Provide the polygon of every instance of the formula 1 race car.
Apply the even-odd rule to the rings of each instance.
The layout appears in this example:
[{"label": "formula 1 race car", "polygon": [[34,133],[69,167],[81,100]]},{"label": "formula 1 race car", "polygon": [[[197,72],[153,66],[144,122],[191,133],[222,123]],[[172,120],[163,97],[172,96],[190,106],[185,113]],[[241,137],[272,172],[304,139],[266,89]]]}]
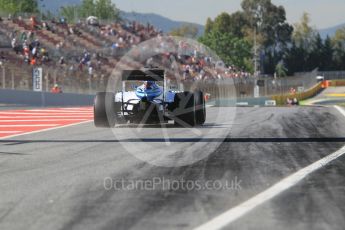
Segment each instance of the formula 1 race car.
[{"label": "formula 1 race car", "polygon": [[[94,123],[96,127],[114,127],[116,123],[121,124],[126,123],[147,124],[168,123],[169,120],[173,120],[176,126],[191,127],[204,124],[206,117],[206,111],[204,95],[202,91],[190,92],[183,92],[166,90],[167,84],[164,70],[154,69],[144,71],[138,70],[122,71],[122,90],[116,93],[110,92],[98,92],[94,101]],[[131,81],[137,83],[140,81],[142,85],[132,85],[130,91],[125,83]],[[159,86],[158,82],[163,82],[162,86]]]}]

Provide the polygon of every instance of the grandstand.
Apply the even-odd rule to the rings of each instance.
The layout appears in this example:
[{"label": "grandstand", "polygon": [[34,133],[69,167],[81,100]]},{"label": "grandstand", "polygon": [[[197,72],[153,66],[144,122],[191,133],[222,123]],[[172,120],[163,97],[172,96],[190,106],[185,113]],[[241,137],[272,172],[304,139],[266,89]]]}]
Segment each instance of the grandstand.
[{"label": "grandstand", "polygon": [[[20,17],[1,20],[0,25],[0,33],[3,37],[7,37],[7,48],[2,48],[2,66],[6,75],[5,87],[17,89],[30,89],[32,68],[36,66],[43,66],[45,75],[45,91],[56,84],[63,86],[65,92],[91,93],[105,87],[107,80],[123,55],[132,48],[149,39],[164,35],[151,25],[143,25],[137,22],[119,22],[97,26],[93,26],[80,21],[75,24],[68,24],[61,20],[40,21],[33,16],[28,18]],[[185,82],[200,80],[209,80],[229,78],[245,79],[250,78],[250,74],[239,71],[233,67],[220,69],[210,58],[199,53],[194,50],[185,50],[183,55],[175,53],[161,55],[152,65],[169,67],[169,59],[177,60],[179,74]],[[127,63],[123,60],[120,64],[135,68],[135,63]]]}]

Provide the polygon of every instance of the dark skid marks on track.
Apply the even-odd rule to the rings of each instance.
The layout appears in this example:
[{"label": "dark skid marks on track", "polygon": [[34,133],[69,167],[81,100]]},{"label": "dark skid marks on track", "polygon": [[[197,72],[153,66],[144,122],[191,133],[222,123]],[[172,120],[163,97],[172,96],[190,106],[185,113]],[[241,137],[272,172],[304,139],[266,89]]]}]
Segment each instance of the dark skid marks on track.
[{"label": "dark skid marks on track", "polygon": [[[213,142],[232,143],[323,143],[345,143],[345,137],[313,137],[301,138],[297,137],[289,138],[233,138],[229,137],[227,138],[169,138],[169,142],[176,143],[184,143],[188,142],[193,143],[204,142],[209,143]],[[14,139],[6,140],[0,140],[0,143],[7,145],[36,144],[51,143],[97,143],[101,144],[112,143],[139,143],[143,142],[150,143],[165,143],[167,140],[163,138],[139,138],[137,139],[132,139],[110,140],[93,140],[89,139],[85,140],[18,140]]]},{"label": "dark skid marks on track", "polygon": [[[341,147],[344,137],[336,137],[340,134],[344,135],[345,122],[338,122],[338,117],[324,108],[316,108],[314,113],[310,114],[310,109],[302,108],[287,108],[285,112],[279,112],[273,116],[264,109],[254,111],[260,113],[260,120],[253,119],[253,114],[242,114],[240,120],[242,125],[236,130],[232,130],[232,136],[227,137],[228,142],[222,143],[217,150],[206,159],[189,166],[172,168],[157,167],[143,162],[138,169],[122,175],[114,174],[111,178],[123,178],[128,180],[151,179],[156,176],[163,176],[167,179],[178,180],[182,178],[189,180],[213,180],[230,181],[237,177],[241,182],[242,191],[188,191],[184,190],[172,191],[164,191],[160,190],[152,191],[107,191],[103,188],[93,192],[99,194],[96,199],[90,199],[90,193],[80,194],[85,200],[82,205],[74,207],[76,215],[62,229],[71,229],[83,223],[86,219],[91,218],[101,210],[109,215],[104,223],[102,229],[123,229],[138,228],[138,224],[146,223],[139,228],[156,229],[188,229],[195,227],[226,210],[239,204],[271,186],[283,178],[310,164]],[[190,213],[194,214],[186,221],[180,218],[184,215],[189,217]],[[250,136],[249,141],[240,141]],[[163,216],[166,218],[157,220],[158,216]],[[302,143],[297,140],[303,139]],[[325,135],[335,137],[330,138]]]}]

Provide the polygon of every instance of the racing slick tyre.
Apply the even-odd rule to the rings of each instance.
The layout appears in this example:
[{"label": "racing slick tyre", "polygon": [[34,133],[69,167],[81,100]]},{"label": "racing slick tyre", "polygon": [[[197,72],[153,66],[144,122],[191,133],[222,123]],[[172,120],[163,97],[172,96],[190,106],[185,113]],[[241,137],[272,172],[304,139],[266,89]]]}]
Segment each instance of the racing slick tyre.
[{"label": "racing slick tyre", "polygon": [[175,125],[182,126],[195,126],[197,123],[196,119],[195,102],[194,94],[190,92],[185,92],[181,93],[176,93],[174,101],[176,102],[177,106],[178,107],[174,110],[175,118]]},{"label": "racing slick tyre", "polygon": [[94,123],[96,127],[99,127],[110,128],[115,126],[115,105],[114,100],[115,96],[114,93],[106,92],[98,92],[96,95],[94,102]]},{"label": "racing slick tyre", "polygon": [[196,124],[198,125],[202,125],[205,123],[206,119],[206,111],[205,100],[203,92],[199,91],[195,91],[197,92],[194,92],[195,107]]}]

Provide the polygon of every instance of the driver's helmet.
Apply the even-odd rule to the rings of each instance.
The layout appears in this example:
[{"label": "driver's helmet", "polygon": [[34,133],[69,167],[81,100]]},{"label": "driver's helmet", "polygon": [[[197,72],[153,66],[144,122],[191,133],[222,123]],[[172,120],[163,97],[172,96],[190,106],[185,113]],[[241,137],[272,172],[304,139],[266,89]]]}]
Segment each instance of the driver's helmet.
[{"label": "driver's helmet", "polygon": [[143,99],[141,98],[145,98],[149,101],[151,101],[155,98],[160,96],[163,92],[159,86],[157,85],[155,81],[144,81],[143,85],[142,85],[136,89],[136,94],[138,98]]},{"label": "driver's helmet", "polygon": [[154,81],[144,81],[144,85],[143,83],[144,87],[144,89],[151,89],[153,85],[154,87],[155,83]]}]

